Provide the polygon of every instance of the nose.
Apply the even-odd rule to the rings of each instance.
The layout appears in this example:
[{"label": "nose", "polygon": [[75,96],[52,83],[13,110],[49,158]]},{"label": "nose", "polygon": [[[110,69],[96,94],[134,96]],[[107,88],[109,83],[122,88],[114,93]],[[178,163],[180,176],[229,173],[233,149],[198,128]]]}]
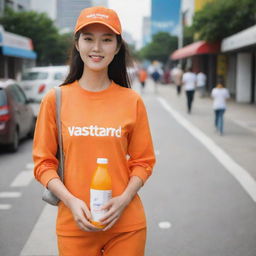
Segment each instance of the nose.
[{"label": "nose", "polygon": [[101,48],[101,44],[100,40],[95,40],[93,46],[93,51],[98,52],[99,52]]}]

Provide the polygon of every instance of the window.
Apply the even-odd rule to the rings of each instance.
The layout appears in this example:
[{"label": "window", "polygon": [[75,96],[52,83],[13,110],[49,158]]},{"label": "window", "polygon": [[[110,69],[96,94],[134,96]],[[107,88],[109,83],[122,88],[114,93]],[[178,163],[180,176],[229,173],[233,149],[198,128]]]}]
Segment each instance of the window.
[{"label": "window", "polygon": [[18,85],[12,85],[11,87],[10,85],[11,93],[13,96],[15,100],[16,101],[23,104],[26,104],[26,98],[23,92],[19,87]]},{"label": "window", "polygon": [[2,89],[0,89],[0,107],[6,105],[7,105],[7,98],[4,90]]},{"label": "window", "polygon": [[48,77],[48,73],[46,72],[25,72],[27,73],[23,73],[22,76],[22,80],[46,80]]},{"label": "window", "polygon": [[56,73],[54,75],[54,80],[64,80],[64,74],[60,72]]}]

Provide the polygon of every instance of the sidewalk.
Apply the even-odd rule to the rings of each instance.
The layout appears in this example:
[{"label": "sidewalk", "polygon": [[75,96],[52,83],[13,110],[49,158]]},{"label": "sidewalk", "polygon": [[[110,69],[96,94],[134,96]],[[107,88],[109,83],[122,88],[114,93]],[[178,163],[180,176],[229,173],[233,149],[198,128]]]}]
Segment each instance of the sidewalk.
[{"label": "sidewalk", "polygon": [[[237,103],[233,100],[229,100],[227,110],[224,117],[224,135],[222,136],[216,133],[214,125],[214,115],[212,107],[212,101],[210,97],[200,98],[196,92],[191,115],[187,114],[186,103],[186,98],[184,92],[179,96],[176,95],[176,89],[174,85],[159,85],[158,92],[159,93],[155,94],[152,82],[148,81],[146,88],[143,94],[143,97],[152,96],[159,96],[163,98],[177,111],[184,117],[208,136],[228,154],[232,158],[240,165],[249,172],[254,179],[256,179],[256,105]],[[135,83],[135,90],[138,90],[138,84]],[[200,159],[194,159],[200,161]]]}]

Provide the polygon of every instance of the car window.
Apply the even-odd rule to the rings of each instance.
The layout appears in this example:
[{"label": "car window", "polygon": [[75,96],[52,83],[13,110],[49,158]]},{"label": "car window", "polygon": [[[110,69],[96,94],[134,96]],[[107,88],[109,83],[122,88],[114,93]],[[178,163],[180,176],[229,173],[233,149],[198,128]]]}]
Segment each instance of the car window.
[{"label": "car window", "polygon": [[7,105],[7,99],[5,91],[2,89],[0,89],[0,107],[6,105]]},{"label": "car window", "polygon": [[58,72],[54,74],[54,80],[64,80],[64,74],[60,72]]},{"label": "car window", "polygon": [[11,85],[10,88],[11,93],[17,103],[18,102],[24,104],[26,103],[26,98],[24,94],[21,90],[17,85]]},{"label": "car window", "polygon": [[46,80],[48,77],[48,73],[46,72],[26,72],[22,74],[22,80]]}]

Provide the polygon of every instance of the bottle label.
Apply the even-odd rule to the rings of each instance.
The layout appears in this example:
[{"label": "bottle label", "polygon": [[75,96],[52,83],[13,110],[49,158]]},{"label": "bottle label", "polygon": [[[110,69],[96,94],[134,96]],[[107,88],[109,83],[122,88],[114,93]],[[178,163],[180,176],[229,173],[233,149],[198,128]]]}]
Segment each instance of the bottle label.
[{"label": "bottle label", "polygon": [[108,202],[112,197],[112,191],[110,190],[100,190],[90,189],[90,206],[92,217],[94,221],[99,221],[104,215],[107,211],[108,210],[101,210],[100,208]]}]

